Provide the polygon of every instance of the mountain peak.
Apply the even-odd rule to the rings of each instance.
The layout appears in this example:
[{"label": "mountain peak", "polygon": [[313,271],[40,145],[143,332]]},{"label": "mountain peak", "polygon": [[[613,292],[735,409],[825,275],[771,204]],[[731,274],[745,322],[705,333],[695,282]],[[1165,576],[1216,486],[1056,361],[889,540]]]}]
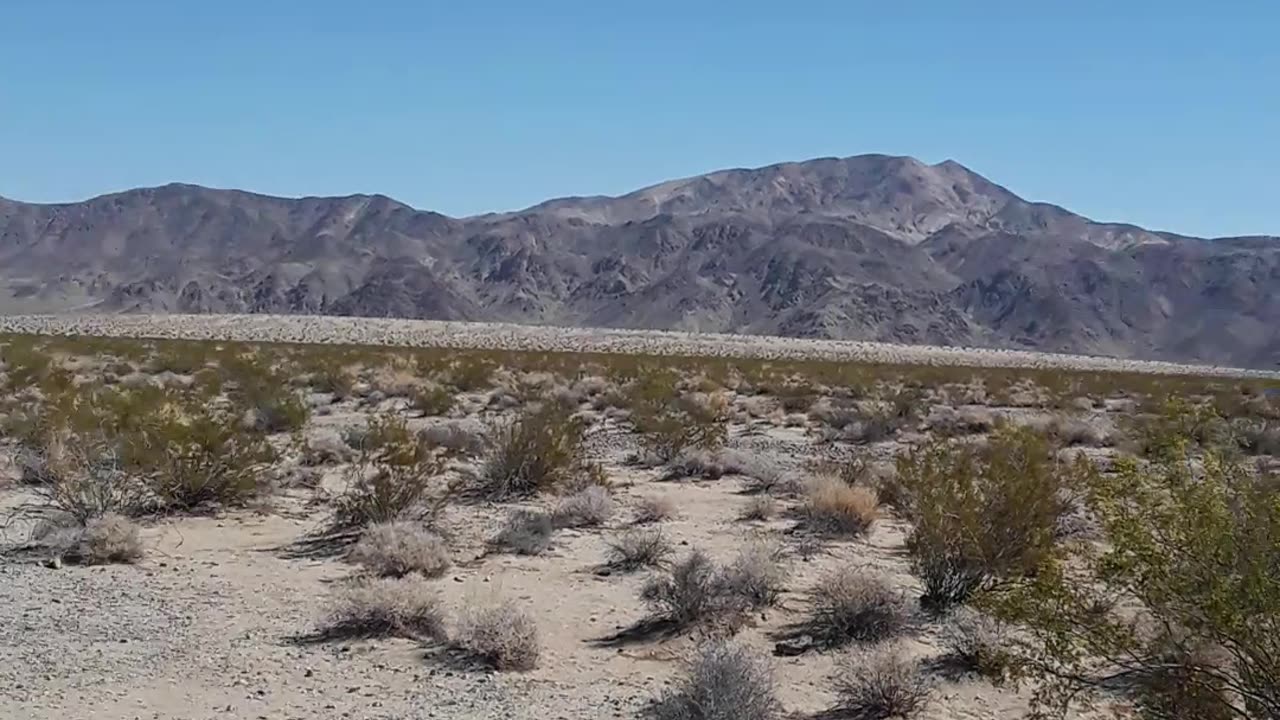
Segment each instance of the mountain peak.
[{"label": "mountain peak", "polygon": [[309,313],[784,334],[904,342],[1012,347],[1258,366],[1279,358],[1280,243],[1262,238],[1209,242],[1089,220],[1052,204],[1028,201],[951,159],[931,165],[903,155],[857,155],[725,170],[660,183],[617,197],[561,198],[515,213],[455,219],[411,208],[383,195],[285,198],[183,183],[131,190],[83,202],[48,205],[0,202],[0,312],[44,312],[92,306],[101,311]]}]

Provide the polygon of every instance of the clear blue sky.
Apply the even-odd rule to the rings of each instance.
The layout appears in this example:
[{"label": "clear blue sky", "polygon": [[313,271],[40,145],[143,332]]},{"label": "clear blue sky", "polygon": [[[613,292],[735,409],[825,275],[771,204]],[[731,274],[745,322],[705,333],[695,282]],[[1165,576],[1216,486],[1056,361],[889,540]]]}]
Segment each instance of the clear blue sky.
[{"label": "clear blue sky", "polygon": [[552,196],[623,192],[658,181],[728,167],[868,152],[914,155],[932,163],[951,157],[1028,198],[1052,201],[1093,217],[1200,234],[1280,233],[1280,3],[1134,0],[1051,2],[858,1],[647,2],[286,0],[5,0],[0,5],[0,195],[27,201],[66,201],[129,187],[180,181],[287,195],[381,192],[418,207],[458,215],[522,207]]}]

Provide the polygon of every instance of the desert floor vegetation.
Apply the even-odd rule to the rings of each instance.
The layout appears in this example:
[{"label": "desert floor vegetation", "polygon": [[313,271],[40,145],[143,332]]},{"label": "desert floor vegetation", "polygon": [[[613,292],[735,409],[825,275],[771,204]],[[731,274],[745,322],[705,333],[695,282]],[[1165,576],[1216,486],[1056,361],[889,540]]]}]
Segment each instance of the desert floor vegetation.
[{"label": "desert floor vegetation", "polygon": [[219,717],[226,716],[543,718],[1020,717],[1032,710],[1076,719],[1132,712],[1143,717],[1280,718],[1279,516],[1280,384],[1270,379],[1139,372],[576,351],[570,348],[480,349],[0,334],[0,648],[0,717]]}]

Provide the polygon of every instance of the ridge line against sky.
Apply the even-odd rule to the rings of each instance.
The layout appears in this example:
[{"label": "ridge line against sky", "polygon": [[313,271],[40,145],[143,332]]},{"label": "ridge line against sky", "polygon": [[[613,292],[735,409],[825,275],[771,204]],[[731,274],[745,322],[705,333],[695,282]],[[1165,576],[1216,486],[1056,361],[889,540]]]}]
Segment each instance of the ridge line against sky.
[{"label": "ridge line against sky", "polygon": [[752,0],[729,5],[661,0],[626,8],[583,2],[493,0],[466,5],[385,0],[355,6],[334,0],[269,4],[232,0],[199,6],[150,0],[99,4],[49,0],[5,8],[6,38],[0,49],[0,196],[26,202],[66,202],[136,187],[182,182],[284,196],[382,194],[414,207],[459,217],[516,210],[559,196],[623,194],[653,184],[717,170],[867,153],[913,156],[930,164],[951,158],[1028,200],[1056,204],[1092,219],[1200,236],[1280,234],[1275,171],[1280,165],[1280,93],[1272,79],[1280,74],[1280,5],[1254,2],[1079,2],[1061,8],[992,0],[959,7],[943,0],[919,0],[889,8],[870,2],[812,2],[785,6]]}]

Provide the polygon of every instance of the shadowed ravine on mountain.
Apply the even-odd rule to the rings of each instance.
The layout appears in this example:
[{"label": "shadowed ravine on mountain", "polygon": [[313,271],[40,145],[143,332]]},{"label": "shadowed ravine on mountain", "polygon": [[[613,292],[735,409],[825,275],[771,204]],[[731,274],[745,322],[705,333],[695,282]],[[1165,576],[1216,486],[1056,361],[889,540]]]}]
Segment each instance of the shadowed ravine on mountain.
[{"label": "shadowed ravine on mountain", "polygon": [[0,199],[0,312],[257,312],[326,314],[730,332],[1029,349],[1268,368],[1280,362],[1280,238],[1200,239],[1089,220],[1052,205],[1029,202],[954,162],[926,165],[910,158],[870,155],[720,172],[661,184],[620,197],[561,198],[518,212],[459,219],[414,209],[382,196],[287,199],[186,185],[133,190],[71,204],[37,205]]}]

